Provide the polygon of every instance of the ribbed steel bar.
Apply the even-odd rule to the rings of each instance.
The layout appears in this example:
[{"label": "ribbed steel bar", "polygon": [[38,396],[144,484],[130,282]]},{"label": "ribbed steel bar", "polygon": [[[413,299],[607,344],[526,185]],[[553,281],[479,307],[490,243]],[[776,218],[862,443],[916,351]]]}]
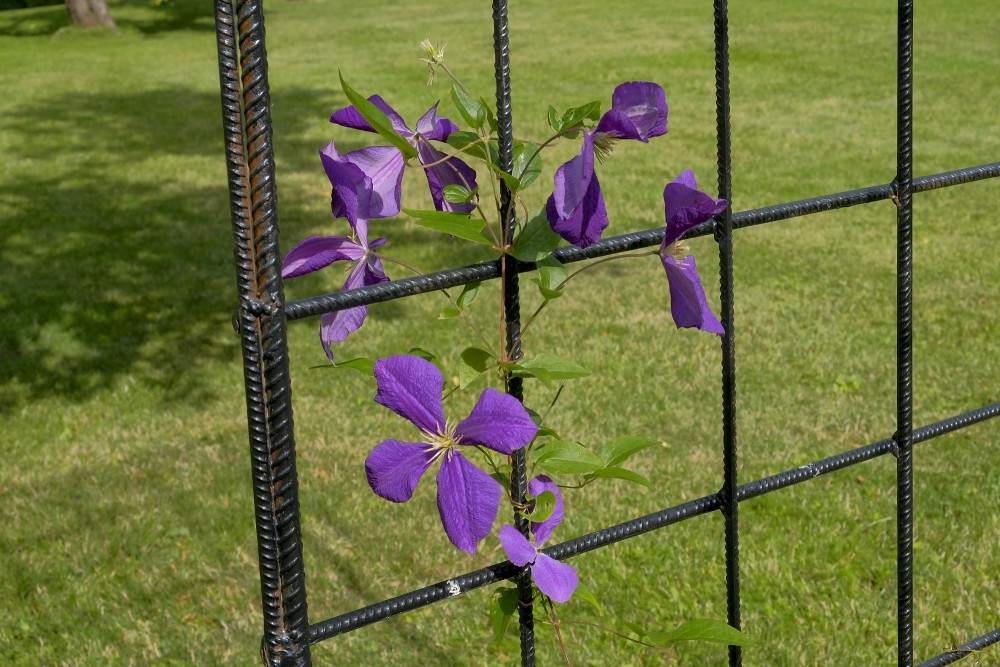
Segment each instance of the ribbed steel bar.
[{"label": "ribbed steel bar", "polygon": [[262,8],[257,1],[239,3],[235,10],[229,0],[217,0],[215,4],[223,115],[240,307],[236,320],[242,343],[264,627],[260,648],[264,664],[273,667],[307,667],[310,663],[304,572],[302,564],[290,390],[278,242],[276,198]]},{"label": "ribbed steel bar", "polygon": [[1000,642],[1000,628],[962,644],[955,651],[948,651],[921,663],[916,667],[942,667],[956,662],[962,659],[970,656],[996,643]]},{"label": "ribbed steel bar", "polygon": [[[511,578],[517,574],[518,568],[505,561],[316,623],[309,628],[309,642],[315,643],[442,600]],[[552,557],[562,560],[628,539],[698,516],[719,510],[722,505],[718,492],[545,548],[543,552]],[[741,502],[870,460],[895,451],[895,440],[888,438],[814,462],[743,484],[737,488],[736,499]],[[1000,416],[1000,402],[992,404],[927,425],[914,431],[913,442],[921,443],[960,429]]]},{"label": "ribbed steel bar", "polygon": [[[514,172],[509,32],[507,0],[493,0],[492,9],[493,16],[498,147],[498,167],[508,173]],[[521,326],[520,315],[519,277],[516,258],[505,254],[500,261],[501,265],[506,355],[511,361],[521,357],[520,334]],[[518,610],[521,657],[522,667],[534,667],[536,662],[533,617],[531,570],[525,565],[516,578],[519,600]],[[510,490],[512,501],[521,507],[525,504],[528,487],[526,454],[523,448],[512,454]],[[515,231],[515,208],[512,194],[506,183],[500,180],[500,208],[504,243],[512,243]],[[509,377],[506,384],[507,393],[519,400],[523,400],[522,378]],[[514,511],[513,524],[526,537],[530,537],[530,523],[521,515]]]},{"label": "ribbed steel bar", "polygon": [[[356,306],[389,301],[404,297],[500,277],[502,272],[499,263],[494,261],[445,270],[360,288],[292,301],[286,304],[287,320],[297,320]],[[804,216],[815,213],[891,199],[895,191],[893,184],[884,184],[739,212],[732,215],[733,230]],[[610,237],[582,249],[572,245],[560,248],[553,254],[561,263],[572,263],[658,245],[662,242],[664,231],[662,227]],[[922,177],[914,179],[912,192],[916,193],[1000,177],[1000,162],[996,162]],[[715,222],[708,222],[693,228],[684,238],[714,234]],[[517,263],[518,273],[534,270],[534,264]]]},{"label": "ribbed steel bar", "polygon": [[897,428],[895,437],[897,448],[897,659],[899,667],[911,667],[913,663],[913,470],[912,411],[913,396],[912,355],[912,139],[913,92],[912,87],[913,45],[913,0],[898,0],[897,85],[897,172],[895,181],[897,213],[897,410]]},{"label": "ribbed steel bar", "polygon": [[[733,261],[732,187],[728,15],[728,0],[714,0],[714,15],[717,142],[717,161],[719,197],[728,201],[725,211],[714,220],[714,235],[719,247],[720,271],[721,322],[725,331],[721,341],[722,365],[723,485],[719,494],[724,517],[725,535],[727,622],[736,629],[741,629],[741,614],[739,560],[739,505],[737,499],[737,445],[735,331],[735,306]],[[735,645],[729,645],[729,667],[740,667],[742,663],[742,647]]]}]

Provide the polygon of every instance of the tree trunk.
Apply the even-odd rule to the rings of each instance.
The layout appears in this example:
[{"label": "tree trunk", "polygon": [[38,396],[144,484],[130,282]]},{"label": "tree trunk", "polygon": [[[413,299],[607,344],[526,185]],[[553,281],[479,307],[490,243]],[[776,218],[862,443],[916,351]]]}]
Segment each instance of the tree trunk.
[{"label": "tree trunk", "polygon": [[110,14],[105,0],[66,0],[67,9],[74,24],[87,29],[101,27],[117,30],[117,26]]}]

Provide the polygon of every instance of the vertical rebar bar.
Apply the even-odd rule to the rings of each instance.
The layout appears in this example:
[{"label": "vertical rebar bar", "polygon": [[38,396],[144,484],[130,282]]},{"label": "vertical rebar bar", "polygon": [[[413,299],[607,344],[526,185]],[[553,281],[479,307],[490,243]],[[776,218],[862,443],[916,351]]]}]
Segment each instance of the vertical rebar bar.
[{"label": "vertical rebar bar", "polygon": [[263,615],[262,661],[270,667],[309,667],[310,659],[291,403],[281,275],[268,83],[262,9],[259,0],[240,2],[235,10],[230,0],[216,0],[215,5],[224,129],[240,307],[236,321],[242,344]]},{"label": "vertical rebar bar", "polygon": [[912,130],[913,0],[898,0],[897,87],[897,170],[895,181],[897,210],[897,423],[895,440],[898,448],[897,471],[897,626],[898,667],[911,667],[913,661],[913,503],[912,372]]},{"label": "vertical rebar bar", "polygon": [[[510,174],[513,170],[513,140],[511,99],[509,38],[506,0],[493,0],[495,69],[497,111],[499,167]],[[510,360],[520,358],[520,316],[519,283],[515,258],[505,254],[501,260],[504,264],[502,272],[507,355]],[[522,667],[535,667],[535,655],[531,573],[526,566],[516,579],[519,593],[519,624]],[[524,449],[519,449],[512,456],[511,495],[515,503],[524,504],[527,491],[527,467]],[[501,180],[500,206],[505,244],[512,241],[515,228],[515,211],[509,186]],[[523,400],[522,378],[508,378],[507,392],[519,400]],[[530,537],[530,524],[523,516],[514,513],[514,526],[526,537]]]},{"label": "vertical rebar bar", "polygon": [[[731,142],[728,25],[728,6],[726,0],[715,0],[714,7],[718,169],[719,196],[728,202],[726,209],[716,220],[715,237],[719,245],[720,265],[721,321],[725,331],[722,341],[723,473],[724,479],[720,495],[725,524],[726,581],[727,593],[727,622],[739,630],[741,625],[737,483],[736,390],[735,359],[734,293],[732,227]],[[729,667],[740,667],[742,663],[742,651],[740,646],[729,646]]]}]

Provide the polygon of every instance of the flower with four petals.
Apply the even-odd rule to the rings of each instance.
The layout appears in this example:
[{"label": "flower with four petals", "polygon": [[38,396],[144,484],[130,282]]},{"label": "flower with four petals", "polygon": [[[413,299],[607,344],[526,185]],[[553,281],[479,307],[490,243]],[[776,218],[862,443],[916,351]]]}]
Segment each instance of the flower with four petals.
[{"label": "flower with four petals", "polygon": [[503,525],[499,532],[500,542],[511,562],[520,567],[529,566],[535,584],[540,591],[556,602],[564,603],[569,600],[578,583],[578,576],[575,568],[541,553],[539,549],[550,536],[552,531],[563,519],[563,502],[557,485],[547,476],[538,476],[529,481],[529,493],[536,497],[546,491],[551,491],[556,499],[553,512],[545,521],[531,524],[535,544],[530,543],[513,525]]},{"label": "flower with four petals", "polygon": [[433,363],[413,355],[398,355],[376,361],[374,372],[378,388],[375,401],[414,423],[422,431],[422,441],[417,443],[390,439],[382,442],[367,457],[365,465],[368,482],[374,492],[382,498],[399,503],[410,500],[422,475],[436,460],[441,463],[437,478],[437,505],[444,529],[451,542],[459,549],[473,555],[478,544],[490,532],[503,492],[498,482],[470,462],[459,450],[464,447],[483,447],[507,455],[531,442],[539,429],[518,400],[493,388],[484,390],[468,417],[456,424],[446,422],[442,405],[443,375]]},{"label": "flower with four petals", "polygon": [[598,241],[609,222],[602,194],[594,166],[595,158],[608,153],[614,141],[621,139],[636,140],[646,143],[651,138],[667,133],[667,107],[664,88],[652,82],[637,81],[623,83],[615,89],[612,99],[612,107],[603,115],[594,129],[583,133],[583,144],[578,155],[559,167],[554,178],[555,188],[546,205],[547,218],[553,230],[568,242],[584,248]]}]

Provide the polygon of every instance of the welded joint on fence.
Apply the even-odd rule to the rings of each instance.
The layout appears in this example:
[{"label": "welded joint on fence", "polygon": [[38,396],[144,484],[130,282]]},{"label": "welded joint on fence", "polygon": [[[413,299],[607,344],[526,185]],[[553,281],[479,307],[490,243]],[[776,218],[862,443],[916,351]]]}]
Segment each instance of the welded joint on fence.
[{"label": "welded joint on fence", "polygon": [[898,460],[900,451],[898,439],[899,439],[899,434],[896,430],[892,435],[890,439],[890,447],[889,451],[892,455],[892,456]]},{"label": "welded joint on fence", "polygon": [[268,667],[290,667],[301,664],[303,656],[308,646],[308,641],[295,642],[287,633],[276,637],[269,650],[266,640],[266,636],[261,638],[260,655],[262,664]]}]

